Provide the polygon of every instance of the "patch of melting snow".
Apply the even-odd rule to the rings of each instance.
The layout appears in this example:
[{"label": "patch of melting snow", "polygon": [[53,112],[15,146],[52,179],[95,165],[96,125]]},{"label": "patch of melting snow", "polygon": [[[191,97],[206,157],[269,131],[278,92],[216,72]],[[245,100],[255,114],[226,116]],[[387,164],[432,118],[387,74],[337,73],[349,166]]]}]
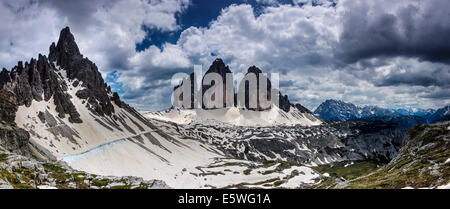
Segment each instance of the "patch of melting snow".
[{"label": "patch of melting snow", "polygon": [[217,123],[225,123],[240,126],[261,126],[286,125],[290,126],[300,124],[306,126],[313,126],[322,124],[322,122],[310,114],[300,112],[295,108],[286,113],[278,108],[274,107],[267,111],[256,111],[246,110],[234,107],[230,108],[225,108],[212,110],[196,109],[192,110],[180,109],[172,109],[160,112],[141,112],[146,118],[168,121],[180,124],[188,124],[193,122],[208,123],[212,124]]},{"label": "patch of melting snow", "polygon": [[354,164],[354,162],[352,162],[345,164],[344,167],[347,167]]},{"label": "patch of melting snow", "polygon": [[[224,159],[222,155],[210,151],[211,147],[189,139],[177,139],[188,147],[178,146],[161,137],[157,137],[161,145],[172,151],[169,152],[153,144],[146,140],[139,146],[131,140],[121,140],[120,143],[110,143],[106,146],[99,146],[86,152],[76,155],[66,156],[62,158],[68,165],[76,169],[85,171],[91,173],[110,176],[137,176],[146,179],[157,179],[162,180],[170,186],[174,188],[221,188],[234,185],[238,185],[242,183],[249,187],[260,188],[265,188],[269,187],[260,183],[276,179],[287,179],[284,183],[278,186],[285,188],[297,188],[307,184],[313,184],[320,174],[305,166],[293,166],[280,172],[275,171],[280,164],[279,163],[266,167],[261,164],[256,168],[254,162],[244,160]],[[162,161],[158,156],[167,160],[167,162]],[[251,172],[245,173],[249,168],[251,168]]]},{"label": "patch of melting snow", "polygon": [[291,178],[286,182],[280,185],[281,187],[286,188],[297,188],[301,186],[301,184],[310,184],[314,183],[314,179],[315,179],[321,176],[320,175],[312,169],[308,167],[302,166],[293,166],[293,167],[283,170],[282,174],[283,173],[288,175],[293,173],[293,171],[297,171],[298,173],[299,174]]},{"label": "patch of melting snow", "polygon": [[449,184],[439,186],[439,187],[436,188],[438,189],[450,189],[450,183],[447,183]]},{"label": "patch of melting snow", "polygon": [[446,164],[450,162],[450,158],[449,158],[443,163]]},{"label": "patch of melting snow", "polygon": [[52,186],[46,185],[40,185],[36,187],[39,189],[57,189],[57,188]]},{"label": "patch of melting snow", "polygon": [[317,163],[313,162],[308,163],[310,164],[304,164],[310,167],[314,167],[318,166]]}]

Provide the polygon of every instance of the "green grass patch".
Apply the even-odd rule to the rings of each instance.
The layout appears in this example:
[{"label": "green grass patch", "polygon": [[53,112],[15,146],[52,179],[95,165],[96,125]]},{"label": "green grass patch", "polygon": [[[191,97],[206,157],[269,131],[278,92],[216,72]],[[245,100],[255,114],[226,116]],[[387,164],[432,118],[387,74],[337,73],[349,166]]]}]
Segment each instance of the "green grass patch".
[{"label": "green grass patch", "polygon": [[379,166],[383,166],[380,163],[372,161],[355,161],[353,165],[344,166],[350,163],[346,161],[347,162],[341,162],[313,167],[313,169],[323,174],[323,173],[327,173],[334,177],[342,177],[347,180],[356,178],[370,173],[371,172],[375,171]]},{"label": "green grass patch", "polygon": [[20,184],[13,184],[13,187],[16,189],[36,189],[32,186],[27,184],[18,183]]},{"label": "green grass patch", "polygon": [[109,189],[131,189],[131,185],[122,185],[118,186],[114,186]]},{"label": "green grass patch", "polygon": [[254,183],[250,183],[244,182],[237,184],[233,185],[229,185],[229,186],[222,188],[225,189],[230,189],[234,188],[241,189],[245,189],[252,188],[248,186],[252,186],[260,185],[265,186],[271,186],[276,182],[281,180],[278,178],[271,178],[273,179],[269,179],[262,181]]},{"label": "green grass patch", "polygon": [[22,176],[22,180],[26,182],[24,183],[22,183],[18,176],[16,174],[12,173],[9,172],[4,169],[1,169],[0,172],[0,177],[10,183],[13,188],[18,189],[34,189],[34,187],[29,184],[29,179],[27,176],[23,175]]},{"label": "green grass patch", "polygon": [[6,162],[8,158],[8,155],[4,153],[0,153],[0,162]]},{"label": "green grass patch", "polygon": [[334,188],[332,187],[336,186],[336,179],[332,177],[330,178],[326,178],[322,180],[323,181],[318,184],[314,185],[313,185],[310,187],[307,188],[314,189],[325,189]]},{"label": "green grass patch", "polygon": [[439,136],[444,136],[442,135],[448,134],[449,131],[448,131],[444,129],[440,128],[441,129],[433,129],[429,131],[422,137],[423,143],[422,145],[425,145],[433,142],[436,141]]},{"label": "green grass patch", "polygon": [[61,173],[66,172],[66,169],[65,169],[58,165],[49,163],[45,163],[44,165],[43,163],[43,166],[47,173],[48,172],[52,172]]},{"label": "green grass patch", "polygon": [[450,133],[447,129],[447,126],[425,125],[421,126],[417,126],[409,131],[408,134],[413,137],[394,160],[387,165],[367,176],[353,180],[348,182],[348,188],[390,188],[395,189],[407,187],[419,188],[428,187],[433,187],[444,184],[450,183],[450,164],[443,164],[450,156],[450,142],[444,140]]},{"label": "green grass patch", "polygon": [[153,186],[146,183],[142,182],[141,182],[139,186],[133,189],[147,189],[152,187]]},{"label": "green grass patch", "polygon": [[107,185],[111,182],[109,179],[93,179],[91,184],[94,186],[101,187],[103,187]]},{"label": "green grass patch", "polygon": [[265,168],[278,164],[278,166],[273,170],[267,170],[263,172],[263,175],[266,175],[277,172],[281,172],[286,169],[290,168],[294,166],[301,166],[301,164],[297,162],[285,161],[269,161],[269,163],[263,163],[263,165],[267,165],[269,166],[264,166]]}]

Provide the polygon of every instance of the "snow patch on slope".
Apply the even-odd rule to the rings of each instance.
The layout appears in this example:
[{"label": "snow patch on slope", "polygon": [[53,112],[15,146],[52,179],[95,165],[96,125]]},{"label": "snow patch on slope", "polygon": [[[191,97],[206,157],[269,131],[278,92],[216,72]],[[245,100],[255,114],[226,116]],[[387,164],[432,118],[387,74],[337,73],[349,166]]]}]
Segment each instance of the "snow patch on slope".
[{"label": "snow patch on slope", "polygon": [[262,164],[248,161],[226,158],[223,153],[211,146],[194,140],[174,138],[169,140],[153,130],[140,136],[121,139],[95,148],[83,153],[65,156],[61,160],[66,162],[70,166],[78,170],[101,175],[124,176],[137,176],[146,179],[157,179],[162,180],[173,188],[233,188],[242,185],[251,188],[270,188],[268,182],[282,181],[279,187],[288,188],[297,188],[307,184],[312,184],[321,176],[310,168],[303,166],[294,166],[284,170],[275,172],[278,164],[265,168]]},{"label": "snow patch on slope", "polygon": [[[72,84],[75,80],[69,81],[64,70],[60,70],[61,75],[60,80],[66,83],[68,87],[67,93],[71,96],[71,100],[80,116],[83,123],[73,123],[69,122],[68,117],[60,118],[57,113],[53,98],[48,101],[33,101],[30,107],[23,106],[19,106],[16,115],[15,121],[17,125],[30,133],[30,141],[46,150],[57,159],[65,155],[79,153],[102,144],[118,139],[135,135],[151,129],[137,119],[127,111],[119,107],[113,103],[115,111],[115,116],[122,119],[124,123],[115,120],[114,117],[94,115],[86,106],[87,101],[80,99],[76,96],[76,92],[84,88],[81,82],[76,88]],[[45,117],[45,122],[40,119]]]},{"label": "snow patch on slope", "polygon": [[450,158],[449,158],[443,163],[446,164],[450,162]]},{"label": "snow patch on slope", "polygon": [[450,183],[447,183],[449,184],[439,186],[439,187],[436,188],[440,189],[450,189]]},{"label": "snow patch on slope", "polygon": [[302,113],[295,108],[293,108],[287,113],[275,106],[269,110],[265,111],[255,111],[237,108],[235,107],[210,110],[200,109],[173,109],[157,112],[141,112],[145,117],[153,119],[171,122],[179,124],[188,124],[194,122],[203,122],[207,121],[210,123],[215,123],[212,121],[216,121],[230,124],[238,126],[263,126],[286,125],[290,126],[294,125],[313,126],[322,124],[322,121],[315,117],[314,115],[306,113]]}]

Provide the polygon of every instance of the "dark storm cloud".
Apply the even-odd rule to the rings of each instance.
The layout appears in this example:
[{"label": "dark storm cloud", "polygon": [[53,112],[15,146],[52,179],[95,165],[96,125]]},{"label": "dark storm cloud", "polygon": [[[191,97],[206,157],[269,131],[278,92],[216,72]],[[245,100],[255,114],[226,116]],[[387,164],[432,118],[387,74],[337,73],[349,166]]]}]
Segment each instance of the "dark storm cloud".
[{"label": "dark storm cloud", "polygon": [[279,86],[282,87],[291,87],[295,85],[295,81],[291,80],[283,80],[279,81]]},{"label": "dark storm cloud", "polygon": [[450,88],[450,67],[446,66],[441,67],[436,69],[422,69],[426,66],[419,67],[421,68],[410,70],[413,72],[396,72],[392,73],[387,76],[383,77],[374,83],[378,86],[395,86],[402,85],[419,86],[428,87],[432,86],[439,87],[445,87]]},{"label": "dark storm cloud", "polygon": [[173,90],[173,86],[171,85],[170,81],[173,75],[177,73],[184,73],[188,74],[192,72],[192,69],[182,68],[165,69],[161,68],[154,68],[150,69],[144,69],[137,75],[130,74],[129,76],[140,76],[144,78],[143,85],[136,89],[128,89],[127,93],[124,96],[125,99],[136,99],[144,95],[149,94],[155,90],[160,88],[164,90],[164,92],[170,92]]},{"label": "dark storm cloud", "polygon": [[438,80],[438,78],[433,76],[418,74],[394,74],[381,81],[381,82],[376,84],[379,86],[383,86],[402,85],[400,84],[409,85],[415,85],[422,86],[426,87],[435,85],[439,85],[443,84],[441,80]]},{"label": "dark storm cloud", "polygon": [[424,93],[426,94],[422,96],[425,98],[436,99],[442,100],[443,99],[450,99],[450,88],[442,89],[440,88],[438,89],[428,93]]},{"label": "dark storm cloud", "polygon": [[[146,109],[161,109],[170,106],[170,94],[173,89],[169,82],[172,75],[179,72],[191,73],[194,64],[202,64],[205,71],[216,57],[221,57],[233,72],[246,72],[249,66],[255,65],[267,73],[280,73],[280,88],[295,102],[299,102],[311,108],[330,98],[343,99],[353,103],[382,105],[418,103],[432,108],[449,102],[450,58],[450,0],[340,0],[335,2],[310,0],[297,0],[273,5],[263,4],[259,10],[254,1],[222,0],[218,3],[207,0],[195,0],[188,4],[186,0],[129,1],[125,0],[86,0],[72,1],[50,0],[34,0],[29,1],[0,1],[0,37],[0,63],[4,66],[14,65],[18,59],[26,60],[40,53],[45,53],[50,43],[57,40],[61,27],[70,26],[82,53],[98,65],[102,73],[121,72],[112,82],[122,89],[125,101]],[[141,28],[149,28],[162,32],[157,34]],[[258,0],[255,2],[274,2],[274,0]]]},{"label": "dark storm cloud", "polygon": [[347,63],[353,63],[363,59],[375,57],[392,57],[397,56],[416,57],[426,61],[450,63],[450,43],[449,39],[450,31],[450,1],[444,0],[431,0],[429,1],[399,1],[400,5],[397,6],[397,1],[392,2],[352,1],[346,5],[346,11],[343,17],[343,31],[340,35],[340,40],[335,52],[335,56]]},{"label": "dark storm cloud", "polygon": [[170,82],[166,80],[156,80],[152,79],[151,81],[146,81],[146,85],[141,88],[134,90],[127,91],[123,98],[126,99],[136,99],[141,97],[149,92],[150,92],[156,89],[163,88],[168,88],[168,90],[172,90],[171,85],[170,87]]},{"label": "dark storm cloud", "polygon": [[[184,73],[188,74],[192,73],[193,69],[189,68],[174,68],[172,69],[154,68],[148,70],[148,74],[146,75],[146,79],[159,80],[170,80],[173,75],[177,73]],[[149,82],[152,80],[148,80]]]}]

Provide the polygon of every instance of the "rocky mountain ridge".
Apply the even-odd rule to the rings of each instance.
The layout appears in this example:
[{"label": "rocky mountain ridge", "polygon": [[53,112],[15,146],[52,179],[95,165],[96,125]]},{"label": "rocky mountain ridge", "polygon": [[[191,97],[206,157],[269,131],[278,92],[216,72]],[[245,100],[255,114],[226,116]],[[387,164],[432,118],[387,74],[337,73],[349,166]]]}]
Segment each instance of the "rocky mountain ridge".
[{"label": "rocky mountain ridge", "polygon": [[408,131],[403,141],[403,145],[398,154],[392,161],[376,170],[366,174],[359,178],[335,184],[333,187],[338,188],[404,188],[450,188],[450,122],[444,122],[427,125],[419,125]]},{"label": "rocky mountain ridge", "polygon": [[260,127],[239,126],[223,123],[209,123],[206,121],[198,123],[178,124],[150,119],[155,124],[163,128],[165,132],[178,138],[190,139],[206,143],[224,152],[227,156],[231,156],[239,159],[259,162],[270,161],[284,161],[315,165],[348,160],[373,160],[383,162],[388,162],[396,156],[399,146],[395,145],[394,141],[403,138],[403,133],[400,128],[395,124],[390,124],[375,122],[352,121],[324,124],[307,127],[299,125],[293,126],[283,126],[283,125]]},{"label": "rocky mountain ridge", "polygon": [[429,121],[434,122],[438,122],[449,121],[450,119],[450,105],[448,105],[444,107],[437,110],[431,115],[428,118]]},{"label": "rocky mountain ridge", "polygon": [[0,147],[8,151],[14,151],[19,154],[30,157],[34,155],[33,154],[32,149],[28,146],[30,145],[29,140],[30,136],[28,132],[18,127],[17,126],[14,121],[15,119],[15,113],[17,110],[16,102],[17,103],[16,99],[12,93],[4,90],[0,90]]},{"label": "rocky mountain ridge", "polygon": [[[110,116],[115,111],[111,103],[112,99],[107,94],[112,92],[103,79],[95,64],[91,62],[88,58],[84,58],[79,51],[74,38],[67,26],[61,31],[59,40],[57,44],[51,43],[49,57],[39,54],[38,59],[32,59],[24,64],[20,61],[10,72],[4,68],[0,74],[0,88],[14,93],[17,98],[17,106],[25,105],[29,107],[33,101],[48,101],[53,98],[59,118],[64,118],[69,114],[69,121],[73,123],[83,123],[79,114],[71,100],[71,96],[67,92],[68,88],[76,87],[81,84],[85,89],[76,92],[76,96],[81,99],[86,99],[93,113],[101,116],[106,115]],[[70,87],[68,83],[60,81],[61,75],[61,70],[65,71],[68,79],[71,81],[77,80]]]},{"label": "rocky mountain ridge", "polygon": [[[437,110],[431,109],[412,108],[406,109],[388,109],[375,106],[358,106],[351,103],[345,102],[338,100],[329,99],[319,105],[313,113],[325,120],[332,121],[364,120],[378,120],[388,122],[395,122],[405,120],[408,122],[402,122],[403,124],[410,123],[410,125],[403,127],[407,130],[418,124],[426,124],[449,120],[450,111],[449,110],[449,106],[444,107]],[[411,123],[414,119],[415,123]]]},{"label": "rocky mountain ridge", "polygon": [[[338,100],[328,99],[319,105],[313,113],[326,120],[333,121],[342,121],[353,120],[372,117],[387,116],[417,116],[427,119],[437,110],[431,109],[420,109],[415,108],[405,109],[390,109],[382,108],[375,106],[358,106],[351,103],[346,102]],[[429,120],[430,123],[435,121]]]},{"label": "rocky mountain ridge", "polygon": [[48,58],[40,53],[37,60],[33,58],[28,62],[20,62],[10,71],[3,69],[0,73],[0,90],[4,92],[14,101],[9,121],[29,134],[29,143],[49,159],[55,160],[59,157],[71,153],[78,152],[114,139],[135,135],[150,130],[151,124],[134,109],[122,101],[117,93],[111,92],[111,88],[105,83],[96,65],[82,55],[69,28],[67,27],[61,30],[58,42],[50,45]]},{"label": "rocky mountain ridge", "polygon": [[[228,66],[224,64],[223,59],[217,58],[210,66],[205,74],[202,79],[202,84],[206,75],[210,73],[217,73],[222,78],[223,84],[223,107],[226,107],[226,97],[227,93],[226,88],[226,73],[232,73]],[[262,108],[260,104],[259,97],[259,93],[255,94],[250,94],[249,85],[247,81],[244,85],[245,85],[245,100],[244,107],[249,110],[258,111],[263,111],[268,109],[266,108]],[[290,102],[288,96],[283,94],[279,91],[279,101],[278,108],[282,109],[285,112],[289,112],[290,108],[294,108],[298,109],[302,113],[310,113],[312,112],[300,104],[294,104]],[[272,91],[269,91],[272,87],[270,79],[265,76],[259,68],[255,66],[250,66],[246,74],[255,74],[257,81],[256,88],[259,89],[259,77],[264,76],[267,80],[267,97],[269,101],[272,96]],[[194,75],[192,72],[189,77],[191,85],[191,107],[194,107],[194,91],[196,91],[194,88]],[[249,100],[254,99],[258,102],[256,108],[249,107]],[[214,85],[202,85],[202,98],[207,90]],[[234,99],[234,107],[238,106],[237,105],[237,100],[238,96],[234,88],[232,92]],[[182,83],[174,87],[174,91],[177,91],[184,84]],[[183,100],[183,95],[181,92],[179,100]],[[206,108],[204,104],[202,104],[202,108]]]}]

